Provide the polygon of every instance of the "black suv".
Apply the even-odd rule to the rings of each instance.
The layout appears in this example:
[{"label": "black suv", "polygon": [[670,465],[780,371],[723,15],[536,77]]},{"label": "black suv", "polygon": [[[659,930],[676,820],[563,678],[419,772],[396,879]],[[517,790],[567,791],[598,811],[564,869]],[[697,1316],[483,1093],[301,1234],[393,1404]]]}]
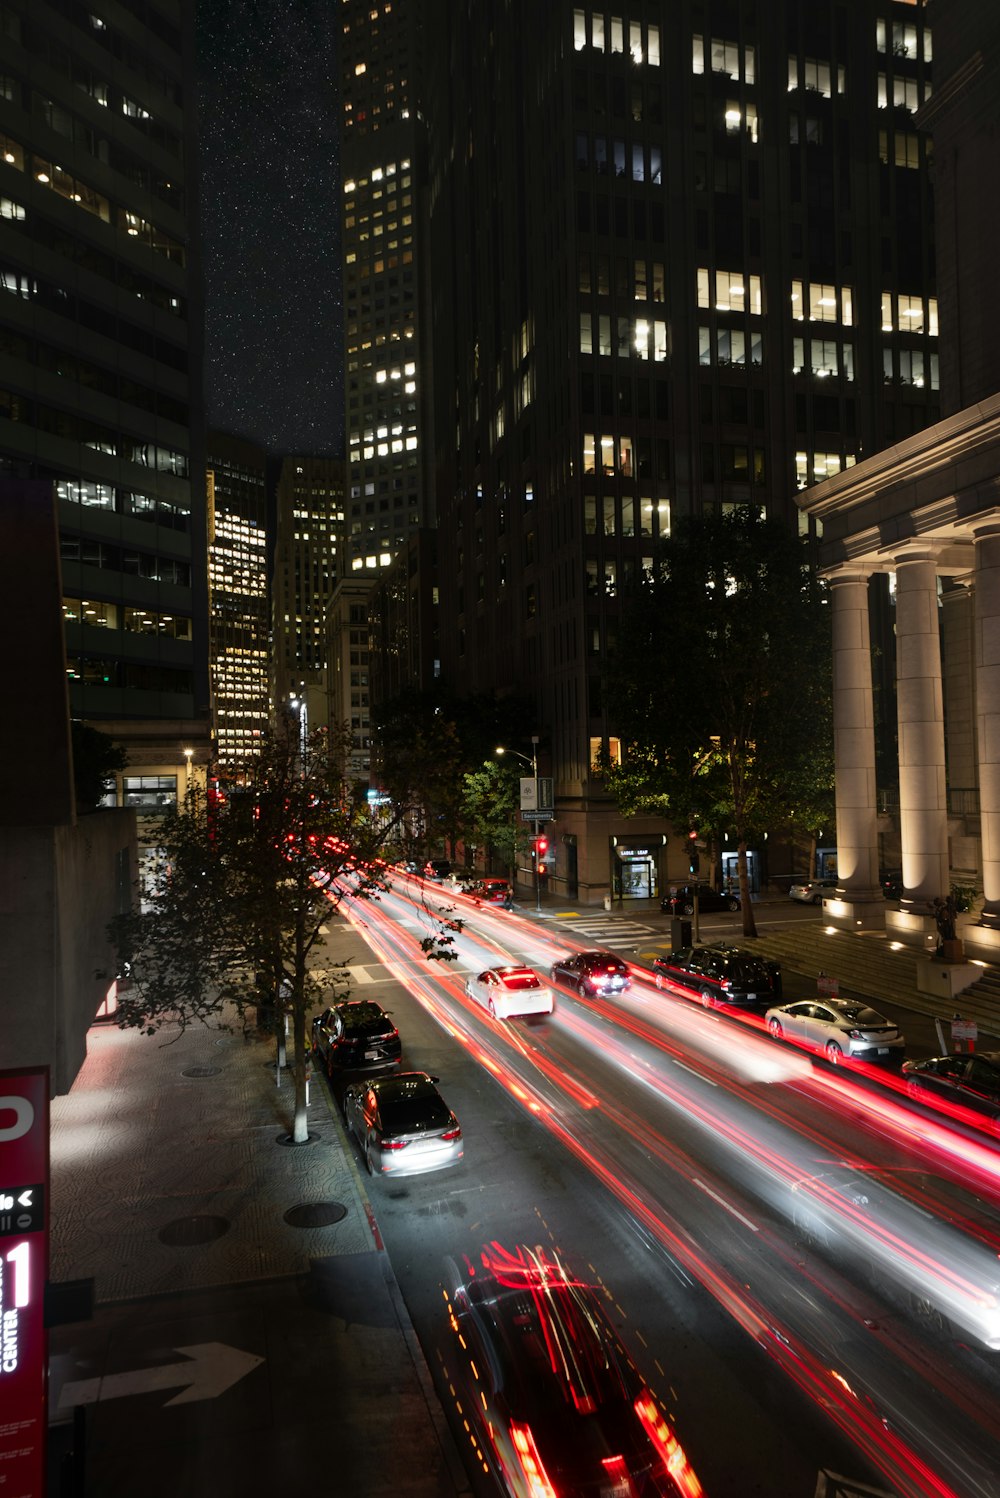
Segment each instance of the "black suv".
[{"label": "black suv", "polygon": [[554,963],[551,969],[551,978],[553,982],[576,988],[578,993],[585,996],[623,992],[631,987],[631,979],[628,966],[611,951],[592,950],[567,955]]},{"label": "black suv", "polygon": [[313,1023],[313,1048],[322,1059],[328,1077],[332,1078],[335,1072],[355,1069],[370,1072],[397,1065],[401,1055],[401,1044],[398,1031],[385,1011],[376,1002],[369,1000],[344,1001],[326,1009]]},{"label": "black suv", "polygon": [[697,885],[686,885],[672,888],[661,898],[661,912],[665,914],[691,916],[694,911],[694,895],[697,890],[699,910],[702,914],[718,911],[738,911],[741,907],[739,893],[728,891],[720,893],[707,884],[698,883]]},{"label": "black suv", "polygon": [[652,965],[657,988],[675,987],[700,1000],[706,1007],[716,1004],[770,1006],[781,994],[781,976],[779,963],[759,958],[754,952],[734,946],[715,944],[695,948],[683,947],[653,960]]}]

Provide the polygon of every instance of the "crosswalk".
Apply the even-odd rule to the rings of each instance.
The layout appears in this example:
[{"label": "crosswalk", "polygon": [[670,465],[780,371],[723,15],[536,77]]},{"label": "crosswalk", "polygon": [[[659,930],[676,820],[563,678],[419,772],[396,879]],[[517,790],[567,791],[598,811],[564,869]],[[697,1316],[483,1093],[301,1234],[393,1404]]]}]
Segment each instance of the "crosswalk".
[{"label": "crosswalk", "polygon": [[663,931],[646,923],[630,920],[621,916],[584,915],[574,912],[556,913],[552,923],[553,928],[558,925],[588,939],[601,946],[633,945],[640,940],[657,935],[664,936]]}]

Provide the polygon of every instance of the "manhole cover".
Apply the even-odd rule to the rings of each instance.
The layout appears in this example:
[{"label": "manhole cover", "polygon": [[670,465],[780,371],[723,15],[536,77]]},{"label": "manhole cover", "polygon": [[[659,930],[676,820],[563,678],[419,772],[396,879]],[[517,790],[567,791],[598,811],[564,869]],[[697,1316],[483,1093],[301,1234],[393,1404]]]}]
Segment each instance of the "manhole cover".
[{"label": "manhole cover", "polygon": [[339,1202],[331,1201],[299,1204],[284,1213],[284,1221],[293,1227],[302,1228],[319,1228],[334,1224],[344,1219],[347,1214],[347,1207]]},{"label": "manhole cover", "polygon": [[226,1218],[208,1215],[197,1215],[175,1220],[164,1225],[159,1231],[158,1236],[161,1242],[169,1246],[199,1246],[222,1237],[229,1230],[230,1224]]},{"label": "manhole cover", "polygon": [[182,1076],[193,1079],[213,1077],[220,1074],[222,1069],[214,1066],[203,1066],[186,1069],[182,1072]]}]

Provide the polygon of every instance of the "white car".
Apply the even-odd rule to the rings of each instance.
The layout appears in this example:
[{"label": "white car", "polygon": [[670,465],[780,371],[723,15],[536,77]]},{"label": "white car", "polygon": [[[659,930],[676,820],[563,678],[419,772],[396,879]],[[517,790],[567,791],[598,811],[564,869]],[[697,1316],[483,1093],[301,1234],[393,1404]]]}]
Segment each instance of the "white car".
[{"label": "white car", "polygon": [[505,1019],[521,1016],[552,1013],[554,1005],[552,991],[542,984],[532,969],[522,966],[503,966],[485,970],[477,975],[470,975],[466,982],[466,994],[489,1011],[492,1018]]},{"label": "white car", "polygon": [[823,1052],[831,1062],[837,1062],[845,1058],[879,1061],[900,1059],[905,1048],[905,1038],[897,1026],[858,1000],[842,998],[825,998],[817,1000],[801,1000],[768,1010],[765,1016],[765,1025],[773,1039],[786,1039]]},{"label": "white car", "polygon": [[789,889],[789,898],[804,903],[819,904],[826,895],[831,895],[836,890],[838,882],[836,878],[818,878],[792,884]]}]

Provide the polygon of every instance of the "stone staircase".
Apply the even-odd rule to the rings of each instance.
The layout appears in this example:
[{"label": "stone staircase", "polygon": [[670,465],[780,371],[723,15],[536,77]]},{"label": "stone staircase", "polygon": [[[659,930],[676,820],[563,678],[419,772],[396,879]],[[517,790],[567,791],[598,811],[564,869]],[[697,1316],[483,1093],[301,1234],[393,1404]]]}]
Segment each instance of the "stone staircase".
[{"label": "stone staircase", "polygon": [[755,952],[781,962],[786,968],[815,979],[823,975],[839,980],[840,991],[870,998],[874,1005],[900,1003],[916,1011],[948,1020],[957,1011],[978,1024],[983,1050],[1000,1043],[1000,967],[984,966],[982,978],[951,1000],[917,989],[917,962],[926,959],[916,948],[893,949],[885,935],[874,933],[830,932],[821,927],[802,925],[760,935],[752,944]]}]

